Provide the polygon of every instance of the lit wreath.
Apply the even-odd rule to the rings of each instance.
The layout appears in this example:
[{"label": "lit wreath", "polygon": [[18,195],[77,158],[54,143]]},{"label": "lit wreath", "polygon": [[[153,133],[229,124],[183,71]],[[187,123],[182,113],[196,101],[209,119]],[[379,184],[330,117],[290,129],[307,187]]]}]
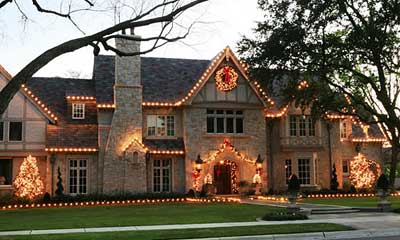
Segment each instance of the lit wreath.
[{"label": "lit wreath", "polygon": [[237,85],[238,74],[235,71],[232,67],[228,66],[224,66],[216,72],[215,80],[216,82],[216,87],[221,91],[230,91],[234,89]]}]

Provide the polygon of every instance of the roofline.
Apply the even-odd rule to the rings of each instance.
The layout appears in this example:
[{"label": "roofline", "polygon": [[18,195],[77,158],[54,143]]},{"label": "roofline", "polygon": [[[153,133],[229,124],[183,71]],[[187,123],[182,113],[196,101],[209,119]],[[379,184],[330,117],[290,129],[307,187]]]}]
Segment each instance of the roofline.
[{"label": "roofline", "polygon": [[0,73],[5,76],[7,80],[11,80],[12,79],[12,75],[0,64]]}]

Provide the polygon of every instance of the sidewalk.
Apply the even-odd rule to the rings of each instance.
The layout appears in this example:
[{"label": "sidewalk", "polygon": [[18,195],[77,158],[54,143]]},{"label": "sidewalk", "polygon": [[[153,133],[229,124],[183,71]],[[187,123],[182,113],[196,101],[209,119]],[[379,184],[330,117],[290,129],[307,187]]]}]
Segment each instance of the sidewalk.
[{"label": "sidewalk", "polygon": [[0,232],[0,236],[19,235],[30,235],[53,234],[78,233],[112,232],[117,231],[134,231],[157,230],[189,229],[210,228],[232,227],[249,226],[262,226],[286,224],[317,223],[332,223],[341,224],[358,228],[366,228],[366,231],[371,231],[371,225],[375,229],[381,230],[385,228],[387,229],[394,228],[399,229],[398,233],[400,236],[400,215],[392,214],[383,214],[385,215],[369,216],[356,215],[352,217],[350,216],[343,218],[328,217],[320,219],[316,218],[307,220],[283,221],[265,221],[243,222],[216,223],[196,224],[157,225],[145,226],[108,227],[90,228],[62,229],[38,230],[8,231],[4,231]]}]

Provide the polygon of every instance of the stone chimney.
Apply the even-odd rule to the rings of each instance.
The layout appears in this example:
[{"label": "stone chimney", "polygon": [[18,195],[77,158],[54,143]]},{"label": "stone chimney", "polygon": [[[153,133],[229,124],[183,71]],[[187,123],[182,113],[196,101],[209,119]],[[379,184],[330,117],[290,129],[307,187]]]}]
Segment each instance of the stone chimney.
[{"label": "stone chimney", "polygon": [[[103,192],[128,191],[132,191],[137,192],[146,191],[146,163],[144,157],[144,153],[139,156],[139,162],[132,166],[124,157],[124,150],[134,138],[142,140],[142,96],[141,73],[141,64],[140,55],[135,56],[115,56],[115,71],[114,100],[115,108],[108,137],[107,145],[105,149],[103,175]],[[124,39],[116,38],[116,49],[127,53],[140,52],[140,42]]]}]

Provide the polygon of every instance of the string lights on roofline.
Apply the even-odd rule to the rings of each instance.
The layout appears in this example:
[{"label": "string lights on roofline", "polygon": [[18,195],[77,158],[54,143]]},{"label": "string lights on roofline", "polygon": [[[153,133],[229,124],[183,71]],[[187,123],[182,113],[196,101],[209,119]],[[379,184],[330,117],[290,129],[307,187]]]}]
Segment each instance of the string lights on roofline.
[{"label": "string lights on roofline", "polygon": [[385,142],[388,140],[385,138],[374,138],[369,137],[365,138],[352,138],[351,141],[354,142],[360,143],[373,142]]},{"label": "string lights on roofline", "polygon": [[24,92],[35,102],[37,103],[46,114],[48,114],[49,117],[56,121],[58,120],[58,118],[43,102],[36,96],[35,96],[29,88],[27,88],[25,84],[22,84],[21,87]]},{"label": "string lights on roofline", "polygon": [[290,105],[286,105],[282,110],[277,113],[267,113],[266,112],[265,117],[270,118],[279,118],[286,114],[288,110],[289,106]]},{"label": "string lights on roofline", "polygon": [[125,152],[126,151],[135,143],[139,144],[145,151],[151,153],[149,154],[167,155],[183,155],[186,153],[182,150],[155,150],[151,149],[144,144],[143,143],[143,142],[136,138],[134,138],[124,149],[123,151]]},{"label": "string lights on roofline", "polygon": [[115,107],[115,104],[97,104],[97,108],[112,109],[116,108]]},{"label": "string lights on roofline", "polygon": [[86,148],[68,147],[51,147],[49,148],[45,148],[45,151],[48,152],[96,152],[99,150],[96,148]]},{"label": "string lights on roofline", "polygon": [[91,96],[67,96],[66,98],[69,100],[95,100],[95,97]]}]

